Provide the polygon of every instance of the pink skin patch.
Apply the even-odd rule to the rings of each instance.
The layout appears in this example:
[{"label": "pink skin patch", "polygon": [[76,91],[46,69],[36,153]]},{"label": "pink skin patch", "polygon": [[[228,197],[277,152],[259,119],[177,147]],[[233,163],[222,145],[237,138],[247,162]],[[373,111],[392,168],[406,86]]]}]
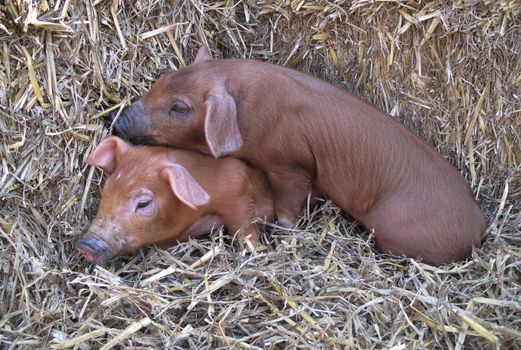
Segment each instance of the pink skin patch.
[{"label": "pink skin patch", "polygon": [[78,251],[84,256],[85,260],[86,260],[91,263],[97,263],[96,261],[96,257],[92,254],[84,249],[78,248]]}]

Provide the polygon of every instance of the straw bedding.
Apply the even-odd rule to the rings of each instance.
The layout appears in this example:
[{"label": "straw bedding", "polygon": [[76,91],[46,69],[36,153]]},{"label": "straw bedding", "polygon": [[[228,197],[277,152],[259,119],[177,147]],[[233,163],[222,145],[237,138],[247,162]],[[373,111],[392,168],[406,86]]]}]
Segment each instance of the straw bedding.
[{"label": "straw bedding", "polygon": [[[121,348],[150,349],[182,348],[301,349],[391,348],[396,349],[446,348],[521,348],[521,58],[521,2],[517,0],[402,1],[164,1],[14,1],[0,4],[0,127],[1,131],[0,206],[0,349],[100,349]],[[151,247],[98,268],[84,262],[73,247],[94,215],[104,174],[84,164],[86,156],[109,131],[102,116],[140,97],[162,73],[190,64],[200,44],[208,45],[217,56],[261,59],[308,72],[342,86],[387,111],[430,142],[459,169],[471,185],[490,223],[481,249],[475,250],[469,260],[435,268],[411,259],[386,256],[375,250],[373,236],[328,201],[308,210],[295,231],[269,226],[262,238],[269,249],[251,256],[234,248],[222,230],[164,251]]]}]

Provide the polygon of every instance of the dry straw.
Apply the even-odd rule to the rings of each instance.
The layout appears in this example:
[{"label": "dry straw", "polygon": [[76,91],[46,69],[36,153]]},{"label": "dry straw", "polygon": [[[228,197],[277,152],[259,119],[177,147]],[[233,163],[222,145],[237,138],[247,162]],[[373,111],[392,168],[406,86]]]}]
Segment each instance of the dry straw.
[{"label": "dry straw", "polygon": [[[0,349],[157,349],[176,348],[277,349],[286,348],[331,349],[374,348],[398,349],[447,348],[521,348],[521,146],[521,2],[517,0],[489,0],[228,1],[131,1],[7,0],[0,5],[0,126],[1,132],[0,199]],[[262,236],[268,250],[250,256],[235,249],[221,230],[165,251],[148,248],[131,257],[119,258],[103,268],[86,264],[72,247],[94,214],[104,175],[84,164],[86,156],[109,131],[103,124],[103,115],[121,108],[144,93],[161,74],[191,62],[199,45],[208,45],[217,56],[260,59],[306,71],[345,87],[392,114],[437,147],[467,178],[488,217],[489,227],[482,249],[476,250],[468,261],[435,268],[410,259],[385,256],[374,250],[373,237],[328,202],[308,211],[297,230],[288,231],[273,227]]]}]

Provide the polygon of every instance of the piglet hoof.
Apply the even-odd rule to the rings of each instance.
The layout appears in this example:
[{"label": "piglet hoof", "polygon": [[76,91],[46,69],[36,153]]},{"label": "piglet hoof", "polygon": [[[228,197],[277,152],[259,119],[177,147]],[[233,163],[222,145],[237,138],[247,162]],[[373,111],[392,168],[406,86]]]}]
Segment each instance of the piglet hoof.
[{"label": "piglet hoof", "polygon": [[279,217],[276,222],[276,225],[286,229],[290,229],[294,227],[295,226],[295,222],[287,218],[283,217]]},{"label": "piglet hoof", "polygon": [[261,245],[257,237],[255,235],[255,237],[251,235],[239,235],[235,237],[236,241],[236,246],[238,246],[240,250],[248,254],[250,254],[254,253],[258,251],[258,247]]},{"label": "piglet hoof", "polygon": [[259,242],[255,248],[255,253],[260,253],[264,252],[268,250],[268,247],[260,243]]}]

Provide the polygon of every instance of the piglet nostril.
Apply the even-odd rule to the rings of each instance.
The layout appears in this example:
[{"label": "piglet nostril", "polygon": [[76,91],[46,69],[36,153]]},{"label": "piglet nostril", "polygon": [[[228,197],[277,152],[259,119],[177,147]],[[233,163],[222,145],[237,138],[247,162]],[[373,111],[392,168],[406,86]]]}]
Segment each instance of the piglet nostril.
[{"label": "piglet nostril", "polygon": [[91,253],[96,253],[98,249],[97,248],[91,241],[87,240],[82,240],[78,242],[77,247],[78,249]]},{"label": "piglet nostril", "polygon": [[88,234],[77,242],[76,247],[84,256],[89,262],[102,263],[106,261],[111,256],[110,251],[106,243],[102,240],[92,235]]}]

